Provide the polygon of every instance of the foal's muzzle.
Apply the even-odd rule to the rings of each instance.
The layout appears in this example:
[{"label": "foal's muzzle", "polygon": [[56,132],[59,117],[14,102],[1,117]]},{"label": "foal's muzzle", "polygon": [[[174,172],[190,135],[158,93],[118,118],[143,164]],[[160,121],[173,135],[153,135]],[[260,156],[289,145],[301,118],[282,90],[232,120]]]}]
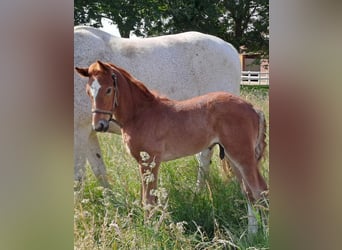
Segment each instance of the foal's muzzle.
[{"label": "foal's muzzle", "polygon": [[[98,132],[105,132],[107,131],[109,127],[109,123],[112,118],[113,115],[111,111],[104,110],[100,109],[92,109],[92,111],[93,115],[98,114],[110,115],[109,120],[103,119],[99,120],[95,125],[93,122],[93,129]],[[94,115],[93,118],[94,120]]]},{"label": "foal's muzzle", "polygon": [[93,129],[98,132],[106,132],[108,130],[109,126],[109,121],[102,119],[98,121],[97,124],[93,125]]}]

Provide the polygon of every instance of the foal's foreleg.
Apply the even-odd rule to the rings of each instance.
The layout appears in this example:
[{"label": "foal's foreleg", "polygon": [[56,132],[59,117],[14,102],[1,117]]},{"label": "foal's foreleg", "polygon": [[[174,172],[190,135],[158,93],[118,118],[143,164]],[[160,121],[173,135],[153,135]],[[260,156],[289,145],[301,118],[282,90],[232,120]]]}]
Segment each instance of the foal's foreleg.
[{"label": "foal's foreleg", "polygon": [[158,175],[159,168],[160,162],[158,161],[154,158],[147,158],[149,159],[140,160],[139,163],[140,172],[142,188],[141,191],[141,199],[142,203],[144,206],[148,205],[152,205],[156,204],[157,200],[157,198],[153,192],[153,191],[157,189]]},{"label": "foal's foreleg", "polygon": [[139,164],[140,169],[141,181],[141,199],[142,205],[145,211],[145,215],[144,216],[145,222],[147,222],[151,215],[150,213],[153,208],[153,207],[157,202],[157,196],[152,192],[157,189],[158,175],[159,164],[154,166],[152,162],[152,168],[145,162],[143,162]]}]

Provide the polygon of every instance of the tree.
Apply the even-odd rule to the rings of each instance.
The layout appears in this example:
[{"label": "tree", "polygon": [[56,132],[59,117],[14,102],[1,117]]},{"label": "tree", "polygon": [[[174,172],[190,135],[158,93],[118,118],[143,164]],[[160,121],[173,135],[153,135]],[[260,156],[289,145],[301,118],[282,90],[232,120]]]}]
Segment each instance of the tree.
[{"label": "tree", "polygon": [[101,18],[104,17],[111,19],[115,23],[117,24],[121,34],[124,37],[129,37],[131,30],[134,30],[137,35],[142,35],[140,28],[142,24],[143,16],[142,18],[143,10],[149,7],[149,0],[137,0],[133,1],[127,0],[118,0],[114,1],[108,0],[97,1],[83,0],[74,0],[74,25],[81,25],[79,24],[90,25],[96,27],[102,27]]},{"label": "tree", "polygon": [[232,43],[238,50],[240,46],[244,46],[248,52],[258,52],[268,56],[269,36],[269,4],[268,0],[184,0],[119,0],[114,1],[106,0],[98,2],[86,0],[75,0],[74,24],[87,24],[97,27],[101,26],[101,18],[106,17],[114,21],[118,26],[123,37],[129,37],[131,29],[137,36],[154,36],[164,34],[171,34],[193,30],[214,35]]},{"label": "tree", "polygon": [[225,21],[227,25],[227,32],[223,33],[222,39],[232,40],[232,44],[236,46],[245,46],[250,51],[262,53],[268,55],[269,39],[269,0],[263,0],[253,1],[247,0],[237,0],[233,1],[222,1],[226,12]]}]

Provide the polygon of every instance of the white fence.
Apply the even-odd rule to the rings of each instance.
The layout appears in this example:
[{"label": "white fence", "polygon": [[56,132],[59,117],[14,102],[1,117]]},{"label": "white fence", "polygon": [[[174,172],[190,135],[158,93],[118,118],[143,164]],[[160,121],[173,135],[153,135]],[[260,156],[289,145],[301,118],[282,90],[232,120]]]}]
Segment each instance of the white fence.
[{"label": "white fence", "polygon": [[241,82],[242,85],[269,85],[269,72],[250,71],[242,71]]}]

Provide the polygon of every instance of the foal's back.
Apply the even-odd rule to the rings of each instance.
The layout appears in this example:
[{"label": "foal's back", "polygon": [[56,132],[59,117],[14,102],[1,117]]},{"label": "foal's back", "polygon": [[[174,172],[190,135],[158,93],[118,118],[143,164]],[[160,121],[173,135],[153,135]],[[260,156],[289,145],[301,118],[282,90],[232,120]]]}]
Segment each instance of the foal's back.
[{"label": "foal's back", "polygon": [[[197,153],[204,149],[221,142],[223,136],[232,138],[236,137],[236,133],[250,131],[246,133],[253,137],[257,137],[257,132],[252,129],[258,127],[258,115],[251,104],[238,97],[226,92],[214,92],[182,101],[177,101],[164,98],[156,100],[151,107],[142,112],[132,123],[132,129],[128,128],[129,133],[134,133],[134,137],[141,141],[141,144],[148,145],[161,152],[161,160],[172,160],[180,157]],[[138,132],[135,128],[139,128]]]},{"label": "foal's back", "polygon": [[226,92],[214,92],[182,101],[168,100],[161,100],[159,104],[162,108],[155,107],[161,111],[162,113],[164,108],[164,112],[168,112],[171,117],[168,118],[173,119],[185,119],[190,116],[192,119],[207,120],[207,122],[211,122],[213,120],[222,118],[228,115],[227,119],[233,120],[237,118],[244,119],[250,119],[250,116],[257,115],[255,110],[252,105],[243,99],[230,93]]}]

